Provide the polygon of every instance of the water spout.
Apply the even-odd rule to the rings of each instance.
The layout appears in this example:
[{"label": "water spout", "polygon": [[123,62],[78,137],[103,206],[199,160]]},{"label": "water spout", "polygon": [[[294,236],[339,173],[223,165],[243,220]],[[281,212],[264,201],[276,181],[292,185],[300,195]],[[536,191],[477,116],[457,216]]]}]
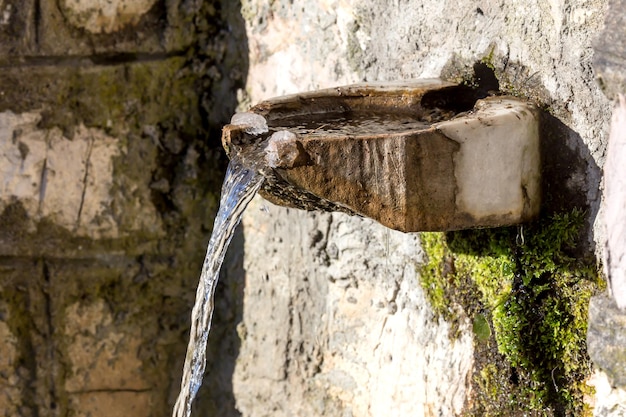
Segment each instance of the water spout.
[{"label": "water spout", "polygon": [[[338,211],[370,217],[391,228],[403,231],[442,231],[481,227],[495,227],[522,223],[538,216],[540,204],[540,168],[538,110],[531,104],[513,97],[502,96],[486,97],[476,90],[435,79],[392,83],[359,84],[275,98],[258,104],[246,113],[234,116],[235,123],[224,127],[222,141],[226,150],[260,147],[265,149],[264,167],[260,170],[265,180],[260,194],[276,204],[311,210]],[[242,128],[241,124],[253,119],[262,129]]]}]

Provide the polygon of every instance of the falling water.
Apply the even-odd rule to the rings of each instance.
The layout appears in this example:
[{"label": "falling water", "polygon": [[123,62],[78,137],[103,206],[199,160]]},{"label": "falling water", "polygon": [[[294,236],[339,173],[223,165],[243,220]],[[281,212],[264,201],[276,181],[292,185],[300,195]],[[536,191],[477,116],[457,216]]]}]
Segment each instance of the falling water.
[{"label": "falling water", "polygon": [[240,222],[243,212],[262,184],[262,176],[254,169],[246,168],[237,155],[232,155],[223,184],[219,211],[215,220],[212,235],[209,242],[197,290],[195,304],[192,311],[192,322],[189,342],[186,355],[180,392],[173,411],[173,417],[189,417],[191,413],[191,405],[201,385],[206,363],[206,353],[207,343],[214,306],[214,295],[220,269],[224,259],[227,248],[231,241],[236,227]]}]

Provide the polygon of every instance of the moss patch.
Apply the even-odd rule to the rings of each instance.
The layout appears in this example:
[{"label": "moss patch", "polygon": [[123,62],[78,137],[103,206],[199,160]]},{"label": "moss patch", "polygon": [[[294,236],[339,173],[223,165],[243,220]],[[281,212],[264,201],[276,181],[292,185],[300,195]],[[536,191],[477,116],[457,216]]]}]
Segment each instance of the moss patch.
[{"label": "moss patch", "polygon": [[421,238],[429,259],[422,271],[422,284],[436,312],[451,323],[469,319],[473,324],[476,349],[476,363],[473,381],[475,388],[468,405],[468,415],[494,416],[505,415],[545,415],[549,416],[592,415],[583,400],[592,390],[584,383],[590,373],[590,363],[586,350],[587,310],[590,297],[604,288],[592,258],[583,257],[577,243],[583,241],[585,214],[582,210],[575,210],[549,216],[521,228],[508,228],[442,233],[422,233]]}]

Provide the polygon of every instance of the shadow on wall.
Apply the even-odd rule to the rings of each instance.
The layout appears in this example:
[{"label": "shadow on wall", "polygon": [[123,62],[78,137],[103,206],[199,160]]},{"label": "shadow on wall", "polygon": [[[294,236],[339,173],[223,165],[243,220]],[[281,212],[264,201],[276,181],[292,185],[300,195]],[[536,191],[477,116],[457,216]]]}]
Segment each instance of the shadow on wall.
[{"label": "shadow on wall", "polygon": [[[245,274],[243,267],[243,255],[244,239],[243,226],[239,225],[227,253],[221,272],[215,295],[215,307],[211,332],[208,343],[207,364],[203,383],[192,409],[194,415],[209,417],[234,417],[242,415],[236,408],[232,380],[241,342],[237,332],[237,325],[242,321]],[[222,0],[219,5],[221,9],[222,29],[218,35],[221,39],[213,43],[221,48],[219,51],[196,51],[198,55],[217,53],[215,58],[217,70],[225,76],[211,84],[211,90],[203,92],[202,107],[203,120],[209,133],[210,148],[221,148],[220,138],[222,126],[228,123],[238,103],[237,90],[244,87],[248,71],[248,46],[244,20],[241,14],[241,1]],[[198,277],[202,265],[198,263]],[[179,386],[180,378],[174,381]],[[181,357],[180,366],[181,371],[183,362]],[[190,316],[192,306],[188,306]]]},{"label": "shadow on wall", "polygon": [[591,229],[596,219],[600,206],[599,189],[600,191],[601,172],[579,134],[545,111],[540,121],[542,165],[542,216],[572,211],[574,209],[582,209],[586,214],[586,223],[583,235],[587,236],[587,242],[582,242],[580,255],[584,257],[593,256],[595,249],[595,243],[592,237]]}]

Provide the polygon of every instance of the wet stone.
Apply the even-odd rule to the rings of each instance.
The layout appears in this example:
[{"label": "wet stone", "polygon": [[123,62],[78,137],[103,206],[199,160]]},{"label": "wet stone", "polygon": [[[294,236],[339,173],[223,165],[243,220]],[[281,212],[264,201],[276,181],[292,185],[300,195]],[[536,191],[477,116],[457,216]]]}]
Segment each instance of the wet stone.
[{"label": "wet stone", "polygon": [[269,122],[269,126],[275,130],[286,129],[298,135],[306,135],[311,138],[320,137],[335,137],[372,134],[371,135],[401,132],[408,130],[420,130],[429,128],[429,123],[422,120],[419,114],[372,112],[345,112],[347,113],[323,114],[314,114],[303,117],[288,117]]}]

